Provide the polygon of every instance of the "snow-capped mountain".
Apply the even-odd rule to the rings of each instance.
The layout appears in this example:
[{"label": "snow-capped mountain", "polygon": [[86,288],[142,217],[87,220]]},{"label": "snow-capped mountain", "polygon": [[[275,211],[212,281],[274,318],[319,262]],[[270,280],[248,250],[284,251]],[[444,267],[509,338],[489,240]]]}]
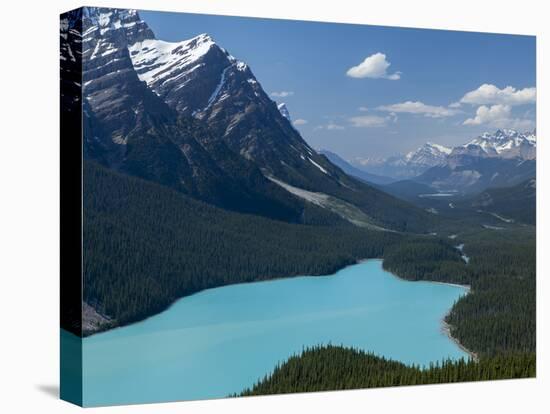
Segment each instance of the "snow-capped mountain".
[{"label": "snow-capped mountain", "polygon": [[[235,58],[208,35],[203,34],[178,42],[159,41],[136,11],[93,7],[85,7],[68,13],[61,26],[62,62],[76,62],[62,66],[78,75],[80,64],[82,72],[82,89],[78,77],[73,81],[76,97],[81,90],[82,97],[82,119],[84,134],[84,157],[110,168],[173,188],[190,196],[227,209],[294,222],[308,222],[313,219],[328,223],[349,220],[350,203],[358,207],[371,224],[391,227],[400,230],[410,227],[407,217],[414,217],[414,223],[424,223],[417,218],[422,213],[349,176],[308,145],[263,89],[247,64]],[[316,194],[324,200],[334,200],[328,205],[314,204],[303,194]],[[395,215],[403,218],[396,224]],[[62,111],[71,109],[68,103]]]},{"label": "snow-capped mountain", "polygon": [[171,108],[181,115],[190,116],[205,123],[211,132],[237,153],[257,164],[266,174],[279,177],[285,181],[293,181],[295,185],[304,186],[315,176],[324,175],[324,179],[335,179],[336,172],[327,160],[315,152],[301,137],[292,125],[287,111],[281,111],[265,92],[247,64],[237,59],[207,34],[201,34],[193,38],[179,42],[166,42],[149,36],[128,45],[133,66],[140,80],[146,83],[149,88]]},{"label": "snow-capped mountain", "polygon": [[421,165],[430,167],[444,163],[445,163],[447,156],[451,153],[452,149],[441,145],[428,142],[421,147],[414,151],[407,153],[404,158],[404,162],[408,164]]},{"label": "snow-capped mountain", "polygon": [[536,174],[536,132],[521,133],[510,129],[498,130],[494,133],[485,133],[465,144],[454,148],[448,156],[445,164],[431,168],[415,179],[420,182],[441,190],[457,190],[463,192],[470,192],[481,191],[490,187],[507,187],[516,185],[522,181],[534,178]]},{"label": "snow-capped mountain", "polygon": [[212,109],[215,104],[230,97],[231,87],[239,83],[246,82],[253,94],[260,94],[261,87],[245,63],[234,58],[224,49],[217,45],[213,39],[207,34],[201,34],[191,39],[178,42],[168,42],[151,38],[130,45],[129,49],[134,67],[140,79],[144,82],[160,97],[180,113],[201,118],[212,115]]},{"label": "snow-capped mountain", "polygon": [[385,158],[359,158],[352,161],[356,166],[368,172],[400,179],[408,179],[422,174],[433,167],[448,165],[453,168],[470,164],[484,158],[530,160],[534,160],[536,156],[536,131],[521,133],[511,129],[500,129],[493,133],[487,132],[475,138],[466,144],[450,148],[445,146],[428,142],[419,148],[404,155],[398,155]]},{"label": "snow-capped mountain", "polygon": [[448,155],[451,153],[452,149],[441,145],[428,142],[419,148],[404,155],[397,155],[386,158],[365,158],[367,159],[357,158],[352,162],[356,166],[370,173],[394,178],[395,179],[407,179],[421,174],[431,167],[445,163]]},{"label": "snow-capped mountain", "polygon": [[[109,157],[114,155],[113,145],[126,145],[129,132],[138,127],[145,127],[172,116],[173,112],[165,103],[149,90],[136,74],[127,48],[128,44],[153,36],[152,32],[135,11],[92,7],[75,10],[82,13],[75,19],[80,19],[82,25],[81,44],[75,44],[74,49],[80,49],[82,62],[82,93],[84,97],[85,118],[92,117],[100,120],[102,131],[95,131],[89,136],[94,138],[90,145],[101,144],[106,150],[105,154]],[[96,126],[98,122],[87,123]]]},{"label": "snow-capped mountain", "polygon": [[485,133],[477,137],[468,143],[453,149],[452,155],[468,155],[478,157],[496,157],[509,159],[512,158],[517,158],[525,160],[536,158],[536,131],[531,132],[521,133],[511,129],[500,129],[493,133]]},{"label": "snow-capped mountain", "polygon": [[71,12],[67,20],[81,26],[70,36],[62,26],[61,39],[70,43],[62,49],[61,62],[70,61],[71,54],[81,59],[82,77],[82,103],[84,138],[84,157],[100,163],[107,167],[166,185],[191,196],[228,209],[288,220],[296,220],[302,209],[291,200],[256,167],[243,157],[231,151],[223,140],[215,139],[204,124],[192,116],[179,117],[176,109],[172,107],[144,81],[140,79],[130,55],[131,46],[150,40],[154,35],[135,11],[88,7]]}]

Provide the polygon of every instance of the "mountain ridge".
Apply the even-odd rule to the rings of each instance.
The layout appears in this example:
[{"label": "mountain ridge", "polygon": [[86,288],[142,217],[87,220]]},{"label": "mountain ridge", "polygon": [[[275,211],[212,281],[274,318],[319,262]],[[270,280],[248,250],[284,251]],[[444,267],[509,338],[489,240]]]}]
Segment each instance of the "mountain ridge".
[{"label": "mountain ridge", "polygon": [[[167,185],[201,200],[232,210],[262,215],[291,222],[302,222],[305,216],[316,221],[341,223],[341,215],[296,196],[296,192],[287,191],[291,187],[332,197],[340,207],[350,203],[362,210],[374,225],[397,230],[420,229],[422,210],[389,196],[348,175],[308,145],[262,88],[247,64],[236,59],[205,33],[180,42],[157,41],[152,31],[136,12],[116,9],[90,8],[81,15],[83,23],[83,88],[85,124],[86,156],[116,170]],[[306,209],[316,214],[303,215]]]},{"label": "mountain ridge", "polygon": [[499,129],[492,133],[486,132],[464,144],[450,148],[428,142],[416,150],[401,156],[395,156],[384,159],[356,161],[353,165],[361,165],[361,170],[373,173],[382,172],[391,177],[398,177],[402,180],[413,180],[442,191],[456,190],[463,192],[471,192],[480,191],[490,187],[500,187],[513,186],[524,180],[535,176],[536,146],[536,131],[522,133],[512,129]]}]

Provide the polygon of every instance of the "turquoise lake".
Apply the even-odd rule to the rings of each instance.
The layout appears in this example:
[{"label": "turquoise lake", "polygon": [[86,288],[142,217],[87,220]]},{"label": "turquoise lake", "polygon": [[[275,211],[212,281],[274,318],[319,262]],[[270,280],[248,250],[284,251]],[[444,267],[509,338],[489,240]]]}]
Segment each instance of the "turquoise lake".
[{"label": "turquoise lake", "polygon": [[456,300],[468,291],[464,287],[425,282],[411,282],[400,279],[382,269],[382,260],[370,260],[343,269],[330,276],[307,276],[228,286],[207,290],[179,300],[164,312],[139,323],[88,337],[83,342],[83,394],[85,406],[216,398],[238,393],[272,371],[275,365],[308,346],[329,343],[359,348],[408,363],[424,365],[447,358],[469,358],[442,330],[442,319]]}]

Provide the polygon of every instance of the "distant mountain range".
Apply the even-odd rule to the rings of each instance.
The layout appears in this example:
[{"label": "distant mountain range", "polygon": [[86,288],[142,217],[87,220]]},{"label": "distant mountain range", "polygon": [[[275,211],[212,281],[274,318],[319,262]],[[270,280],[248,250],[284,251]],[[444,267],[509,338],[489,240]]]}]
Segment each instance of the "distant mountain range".
[{"label": "distant mountain range", "polygon": [[520,133],[511,129],[500,129],[493,133],[484,133],[466,144],[452,148],[445,147],[437,144],[427,143],[418,149],[405,155],[376,160],[370,159],[354,160],[354,167],[366,172],[394,178],[401,180],[412,180],[440,191],[456,191],[468,193],[478,192],[490,187],[512,186],[535,176],[536,168],[536,132]]},{"label": "distant mountain range", "polygon": [[485,133],[464,145],[453,148],[443,165],[433,167],[414,179],[442,191],[455,190],[467,193],[478,192],[490,187],[506,187],[513,186],[536,176],[536,133],[519,133],[513,130],[507,129],[505,130],[498,130],[493,134]]},{"label": "distant mountain range", "polygon": [[459,162],[450,162],[446,165],[433,167],[418,177],[414,177],[414,181],[428,185],[440,191],[456,191],[464,193],[473,193],[482,191],[488,188],[513,186],[525,180],[536,177],[536,160],[530,160],[511,159],[493,158],[484,158],[467,156],[460,159]]},{"label": "distant mountain range", "polygon": [[319,153],[325,156],[330,161],[335,165],[341,168],[345,172],[350,175],[356,177],[365,181],[369,183],[378,184],[388,184],[397,180],[391,178],[369,173],[365,171],[354,166],[342,158],[337,154],[328,150],[320,150]]},{"label": "distant mountain range", "polygon": [[523,160],[532,160],[536,158],[536,131],[523,133],[520,133],[512,129],[500,129],[492,134],[487,132],[483,134],[464,145],[453,148],[449,156],[451,159],[460,155],[467,155],[485,158],[499,158],[510,159],[515,158]]},{"label": "distant mountain range", "polygon": [[352,224],[375,228],[424,231],[429,220],[424,212],[352,177],[309,146],[291,124],[288,110],[270,99],[248,65],[234,57],[205,33],[181,42],[160,41],[135,10],[86,7],[70,14],[61,33],[62,70],[77,73],[79,58],[82,65],[82,101],[84,137],[84,158],[114,170],[165,185],[192,197],[225,209],[297,223],[314,224]]},{"label": "distant mountain range", "polygon": [[448,155],[451,153],[452,149],[444,146],[428,142],[416,150],[403,155],[397,155],[386,158],[357,158],[351,161],[353,165],[360,169],[370,173],[393,178],[395,180],[408,179],[420,175],[428,169],[434,166],[444,164]]}]

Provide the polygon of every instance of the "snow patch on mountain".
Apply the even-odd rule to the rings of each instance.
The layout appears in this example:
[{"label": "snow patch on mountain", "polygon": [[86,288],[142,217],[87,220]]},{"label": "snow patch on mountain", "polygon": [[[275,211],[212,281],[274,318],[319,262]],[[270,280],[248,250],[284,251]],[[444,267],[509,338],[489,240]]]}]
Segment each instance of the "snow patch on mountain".
[{"label": "snow patch on mountain", "polygon": [[[183,77],[201,66],[192,64],[206,54],[215,43],[209,35],[202,34],[191,39],[180,42],[170,42],[153,39],[148,39],[141,42],[137,42],[127,48],[129,49],[132,61],[140,80],[144,81],[149,85],[160,80],[164,82],[170,80],[174,80],[172,75],[176,73],[178,77]],[[185,72],[179,72],[183,67],[190,67]]]},{"label": "snow patch on mountain", "polygon": [[322,172],[327,175],[329,174],[328,171],[316,162],[315,161],[308,157],[308,160]]},{"label": "snow patch on mountain", "polygon": [[512,129],[500,129],[493,133],[485,133],[456,149],[455,153],[464,153],[465,148],[470,155],[474,152],[478,156],[509,158],[534,159],[536,156],[536,135],[535,131],[531,132],[521,133]]},{"label": "snow patch on mountain", "polygon": [[428,142],[421,147],[414,151],[407,153],[404,158],[406,163],[413,164],[429,166],[433,166],[441,164],[445,162],[447,156],[451,153],[452,149],[441,145]]},{"label": "snow patch on mountain", "polygon": [[226,75],[227,71],[230,67],[226,67],[222,72],[220,80],[218,84],[213,92],[210,97],[207,106],[201,111],[203,112],[209,109],[216,100],[221,90],[225,83]]},{"label": "snow patch on mountain", "polygon": [[290,113],[289,112],[287,107],[285,103],[279,103],[277,106],[278,109],[282,116],[291,121]]}]

